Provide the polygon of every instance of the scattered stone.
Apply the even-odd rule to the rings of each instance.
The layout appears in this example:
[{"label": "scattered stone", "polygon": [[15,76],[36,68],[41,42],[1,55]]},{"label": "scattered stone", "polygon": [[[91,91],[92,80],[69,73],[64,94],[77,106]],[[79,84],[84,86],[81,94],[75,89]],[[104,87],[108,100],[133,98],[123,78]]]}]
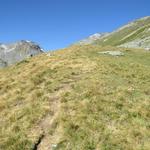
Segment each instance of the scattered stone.
[{"label": "scattered stone", "polygon": [[101,52],[97,52],[100,54],[106,54],[114,56],[124,56],[124,53],[120,51],[105,51]]},{"label": "scattered stone", "polygon": [[52,149],[56,149],[57,148],[57,144],[52,144],[51,148],[52,146]]},{"label": "scattered stone", "polygon": [[150,48],[145,48],[146,51],[150,51]]},{"label": "scattered stone", "polygon": [[51,57],[51,54],[49,53],[45,54],[49,57]]}]

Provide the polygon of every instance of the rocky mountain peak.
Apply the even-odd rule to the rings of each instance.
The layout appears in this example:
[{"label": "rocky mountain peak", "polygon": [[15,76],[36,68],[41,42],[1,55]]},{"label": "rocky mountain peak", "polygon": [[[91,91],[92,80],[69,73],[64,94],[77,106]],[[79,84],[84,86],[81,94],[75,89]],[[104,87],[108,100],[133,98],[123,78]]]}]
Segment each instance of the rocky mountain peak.
[{"label": "rocky mountain peak", "polygon": [[8,66],[12,64],[16,63],[25,59],[25,58],[34,56],[44,52],[42,48],[39,45],[34,42],[26,40],[22,40],[14,43],[5,44],[1,43],[0,46],[0,68],[3,67]]}]

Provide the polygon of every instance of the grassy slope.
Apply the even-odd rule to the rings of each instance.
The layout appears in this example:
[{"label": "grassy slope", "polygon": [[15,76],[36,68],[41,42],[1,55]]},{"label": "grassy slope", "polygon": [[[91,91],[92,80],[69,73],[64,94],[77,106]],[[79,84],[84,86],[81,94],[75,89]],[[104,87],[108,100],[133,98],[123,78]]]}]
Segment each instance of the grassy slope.
[{"label": "grassy slope", "polygon": [[[102,48],[98,46],[74,46],[64,50],[57,51],[50,57],[45,54],[40,55],[22,62],[14,66],[0,70],[0,149],[5,150],[20,150],[33,149],[40,137],[45,136],[45,140],[47,144],[58,144],[56,149],[67,150],[118,150],[148,150],[150,147],[150,99],[150,60],[149,62],[150,53],[143,50],[123,49],[125,53],[125,57],[113,57],[96,53],[103,50],[117,49],[110,47],[106,47]],[[53,118],[52,123],[46,127],[41,124],[48,118]],[[53,141],[48,143],[46,138],[53,138]]]},{"label": "grassy slope", "polygon": [[[150,28],[150,17],[144,20],[137,20],[131,23],[134,23],[131,26],[124,28],[120,30],[118,30],[115,32],[114,32],[107,37],[102,40],[98,40],[94,43],[99,45],[99,44],[104,46],[109,45],[115,46],[120,45],[125,43],[130,42],[136,39],[140,38],[140,39],[145,37],[149,37],[150,35],[150,31],[147,31],[147,33],[144,32]],[[128,38],[123,38],[126,37]]]}]

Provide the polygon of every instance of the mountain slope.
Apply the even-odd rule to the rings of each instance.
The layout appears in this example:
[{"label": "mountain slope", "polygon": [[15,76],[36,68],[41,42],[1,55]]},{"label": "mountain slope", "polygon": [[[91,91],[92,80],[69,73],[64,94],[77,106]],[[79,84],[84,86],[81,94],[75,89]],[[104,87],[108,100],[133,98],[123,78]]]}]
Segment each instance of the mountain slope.
[{"label": "mountain slope", "polygon": [[[132,48],[141,48],[150,49],[150,17],[148,16],[134,21],[129,23],[126,25],[111,33],[110,33],[103,37],[101,37],[97,39],[90,42],[89,44],[95,44],[104,46],[108,45],[115,46],[127,47]],[[86,41],[86,38],[85,40],[82,41]],[[82,44],[81,42],[80,44]],[[84,44],[86,44],[85,42]]]},{"label": "mountain slope", "polygon": [[149,130],[150,120],[150,105],[149,101],[150,93],[150,80],[149,76],[150,72],[150,60],[149,62],[150,52],[143,50],[121,48],[124,56],[116,57],[98,53],[109,50],[119,50],[120,48],[114,47],[106,47],[87,45],[89,46],[74,46],[58,51],[53,52],[49,58],[49,54],[42,54],[26,60],[13,66],[0,70],[0,149],[5,150],[24,150],[28,149],[35,150],[53,150],[51,149],[64,150],[68,149],[75,150],[98,150],[96,149],[114,150],[118,149],[123,150],[149,150],[150,146],[149,140],[150,134]]},{"label": "mountain slope", "polygon": [[36,44],[32,42],[28,41],[26,41],[22,40],[22,41],[14,43],[8,44],[0,44],[0,68],[2,68],[13,64],[23,60],[28,57],[31,57],[38,54],[43,53],[43,50]]}]

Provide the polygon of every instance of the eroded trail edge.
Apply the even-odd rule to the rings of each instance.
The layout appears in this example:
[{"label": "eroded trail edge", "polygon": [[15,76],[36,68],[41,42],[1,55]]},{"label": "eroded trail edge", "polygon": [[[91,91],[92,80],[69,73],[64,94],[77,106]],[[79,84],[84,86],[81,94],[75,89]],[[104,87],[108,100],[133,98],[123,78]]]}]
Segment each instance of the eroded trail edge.
[{"label": "eroded trail edge", "polygon": [[71,85],[76,82],[75,81],[79,79],[79,76],[77,76],[73,79],[75,80],[65,82],[60,84],[60,85],[56,91],[57,92],[51,93],[49,97],[50,105],[52,109],[51,109],[50,113],[47,114],[40,122],[37,129],[34,130],[39,130],[41,133],[38,138],[36,143],[34,145],[33,150],[52,150],[56,148],[57,146],[57,142],[58,144],[61,137],[61,127],[57,125],[57,119],[60,113],[61,109],[61,95],[66,92],[69,92],[71,89]]}]

